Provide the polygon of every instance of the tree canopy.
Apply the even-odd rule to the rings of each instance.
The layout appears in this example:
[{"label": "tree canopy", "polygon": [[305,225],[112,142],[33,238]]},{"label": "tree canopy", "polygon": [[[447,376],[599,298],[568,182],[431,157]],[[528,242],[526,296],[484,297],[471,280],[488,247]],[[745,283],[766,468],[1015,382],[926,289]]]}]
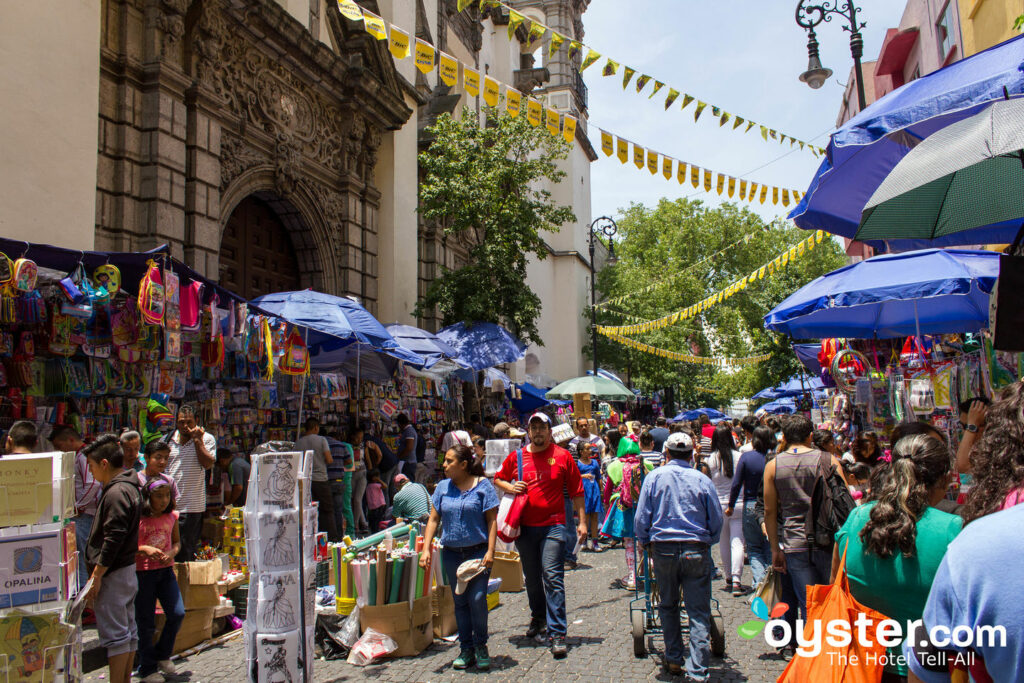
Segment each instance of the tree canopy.
[{"label": "tree canopy", "polygon": [[[617,326],[656,319],[694,304],[728,286],[812,234],[781,220],[768,223],[751,211],[729,203],[711,209],[699,201],[662,199],[655,208],[633,203],[618,221],[620,240],[615,243],[618,264],[600,271],[597,284],[605,300],[633,293],[657,282],[655,289],[599,310],[599,324]],[[680,388],[677,400],[687,407],[726,405],[735,398],[747,397],[800,371],[788,339],[763,329],[763,316],[792,292],[815,278],[844,265],[845,256],[833,240],[828,238],[772,276],[758,281],[690,320],[631,337],[654,347],[700,356],[735,358],[771,354],[769,361],[737,368],[718,368],[666,359],[627,347],[600,336],[597,347],[601,364],[629,374],[638,386],[649,390],[672,386]]]},{"label": "tree canopy", "polygon": [[560,137],[551,136],[543,126],[533,128],[522,115],[515,118],[489,107],[483,111],[487,125],[480,125],[477,114],[467,108],[459,119],[444,114],[427,130],[434,140],[419,160],[423,175],[420,185],[420,213],[469,251],[466,263],[455,269],[443,268],[417,306],[418,316],[434,308],[444,323],[484,321],[503,324],[522,340],[542,345],[536,322],[543,304],[528,284],[527,263],[531,255],[543,260],[548,254],[542,231],[557,231],[562,224],[576,220],[571,208],[555,206],[548,188],[561,181],[565,174],[556,163],[566,158],[571,147]]}]

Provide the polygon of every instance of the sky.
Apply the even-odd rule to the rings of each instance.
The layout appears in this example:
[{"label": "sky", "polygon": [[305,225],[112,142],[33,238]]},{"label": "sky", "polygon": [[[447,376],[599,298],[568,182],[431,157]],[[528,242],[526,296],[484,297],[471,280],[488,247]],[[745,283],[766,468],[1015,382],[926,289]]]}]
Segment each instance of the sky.
[{"label": "sky", "polygon": [[[633,201],[652,206],[661,198],[693,197],[717,206],[723,198],[648,172],[602,154],[598,127],[656,151],[712,170],[761,183],[805,191],[820,162],[810,152],[762,139],[756,126],[744,135],[745,125],[733,131],[731,121],[721,128],[709,110],[712,105],[824,148],[835,125],[852,62],[848,34],[840,28],[839,17],[816,28],[823,65],[835,73],[818,91],[797,80],[807,66],[806,32],[794,22],[795,0],[592,0],[584,19],[584,43],[605,56],[583,73],[589,92],[589,136],[600,158],[592,164],[592,216],[617,215]],[[862,11],[865,62],[877,56],[887,29],[898,26],[905,3],[901,0],[856,0]],[[667,84],[657,96],[650,100],[651,84],[638,96],[634,80],[624,92],[621,76],[601,77],[606,56]],[[666,111],[663,104],[669,85],[709,103],[699,122],[694,124],[695,103],[680,111],[681,99]],[[772,207],[769,199],[765,206],[740,202],[768,219],[787,213],[781,205]]]}]

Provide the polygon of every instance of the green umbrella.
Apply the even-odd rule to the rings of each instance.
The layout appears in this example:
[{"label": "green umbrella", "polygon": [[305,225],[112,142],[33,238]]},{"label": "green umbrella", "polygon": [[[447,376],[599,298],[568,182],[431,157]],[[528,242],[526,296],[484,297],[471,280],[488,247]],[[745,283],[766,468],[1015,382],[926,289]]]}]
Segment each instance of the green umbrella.
[{"label": "green umbrella", "polygon": [[548,391],[545,396],[549,400],[572,400],[575,394],[589,393],[593,398],[614,401],[626,401],[635,399],[634,393],[620,383],[601,376],[586,375],[565,381]]},{"label": "green umbrella", "polygon": [[895,166],[865,206],[855,240],[915,239],[936,240],[952,234],[978,228],[989,228],[996,234],[1008,224],[1024,218],[1024,99],[997,101],[980,113],[944,128],[925,138]]}]

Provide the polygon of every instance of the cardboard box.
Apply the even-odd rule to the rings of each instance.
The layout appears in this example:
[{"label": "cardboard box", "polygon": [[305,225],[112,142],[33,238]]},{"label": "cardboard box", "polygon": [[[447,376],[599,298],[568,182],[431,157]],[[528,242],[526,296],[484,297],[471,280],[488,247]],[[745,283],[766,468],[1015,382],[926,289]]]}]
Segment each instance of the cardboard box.
[{"label": "cardboard box", "polygon": [[433,642],[431,596],[425,596],[413,601],[411,613],[408,601],[388,605],[363,607],[360,611],[360,626],[363,631],[370,628],[394,638],[399,648],[388,656],[393,657],[416,656]]},{"label": "cardboard box", "polygon": [[491,578],[502,578],[500,592],[519,592],[523,590],[525,585],[520,558],[517,552],[504,552],[496,551],[491,573]]},{"label": "cardboard box", "polygon": [[214,546],[218,546],[222,542],[224,535],[225,521],[217,517],[208,517],[203,520],[203,524],[201,534],[201,539],[208,542]]},{"label": "cardboard box", "polygon": [[217,584],[211,585],[199,585],[179,584],[179,588],[182,595],[182,599],[186,610],[190,610],[217,607],[220,603],[221,589]]},{"label": "cardboard box", "polygon": [[[223,564],[219,557],[213,560],[189,562],[183,563],[187,578],[187,583],[191,585],[212,585],[219,582],[223,573]],[[179,583],[181,583],[181,575],[179,572]]]},{"label": "cardboard box", "polygon": [[585,418],[590,419],[592,410],[591,395],[588,393],[577,393],[573,395],[574,411],[574,416],[577,420],[582,417]]},{"label": "cardboard box", "polygon": [[449,636],[457,632],[457,624],[455,619],[453,594],[450,586],[438,586],[433,589],[432,598],[433,632],[435,637],[442,638]]},{"label": "cardboard box", "polygon": [[[187,610],[176,637],[172,654],[177,654],[211,638],[214,614],[213,607],[193,610]],[[164,625],[164,615],[160,613],[155,616],[155,639],[158,639]]]}]

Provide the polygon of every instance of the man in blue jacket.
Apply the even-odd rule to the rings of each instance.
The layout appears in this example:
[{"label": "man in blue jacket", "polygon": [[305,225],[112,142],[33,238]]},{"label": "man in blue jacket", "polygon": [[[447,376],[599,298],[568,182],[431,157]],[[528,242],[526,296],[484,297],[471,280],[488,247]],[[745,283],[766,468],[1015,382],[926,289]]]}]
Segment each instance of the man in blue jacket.
[{"label": "man in blue jacket", "polygon": [[711,545],[719,538],[723,523],[723,515],[716,490],[710,479],[690,465],[695,445],[689,435],[678,432],[670,435],[665,444],[668,462],[647,475],[643,483],[634,519],[635,542],[643,545],[650,554],[661,598],[658,609],[665,639],[665,670],[677,676],[683,672],[683,649],[679,611],[680,588],[685,602],[690,625],[689,657],[685,661],[686,672],[693,681],[705,681],[709,679],[712,562],[710,554]]}]

